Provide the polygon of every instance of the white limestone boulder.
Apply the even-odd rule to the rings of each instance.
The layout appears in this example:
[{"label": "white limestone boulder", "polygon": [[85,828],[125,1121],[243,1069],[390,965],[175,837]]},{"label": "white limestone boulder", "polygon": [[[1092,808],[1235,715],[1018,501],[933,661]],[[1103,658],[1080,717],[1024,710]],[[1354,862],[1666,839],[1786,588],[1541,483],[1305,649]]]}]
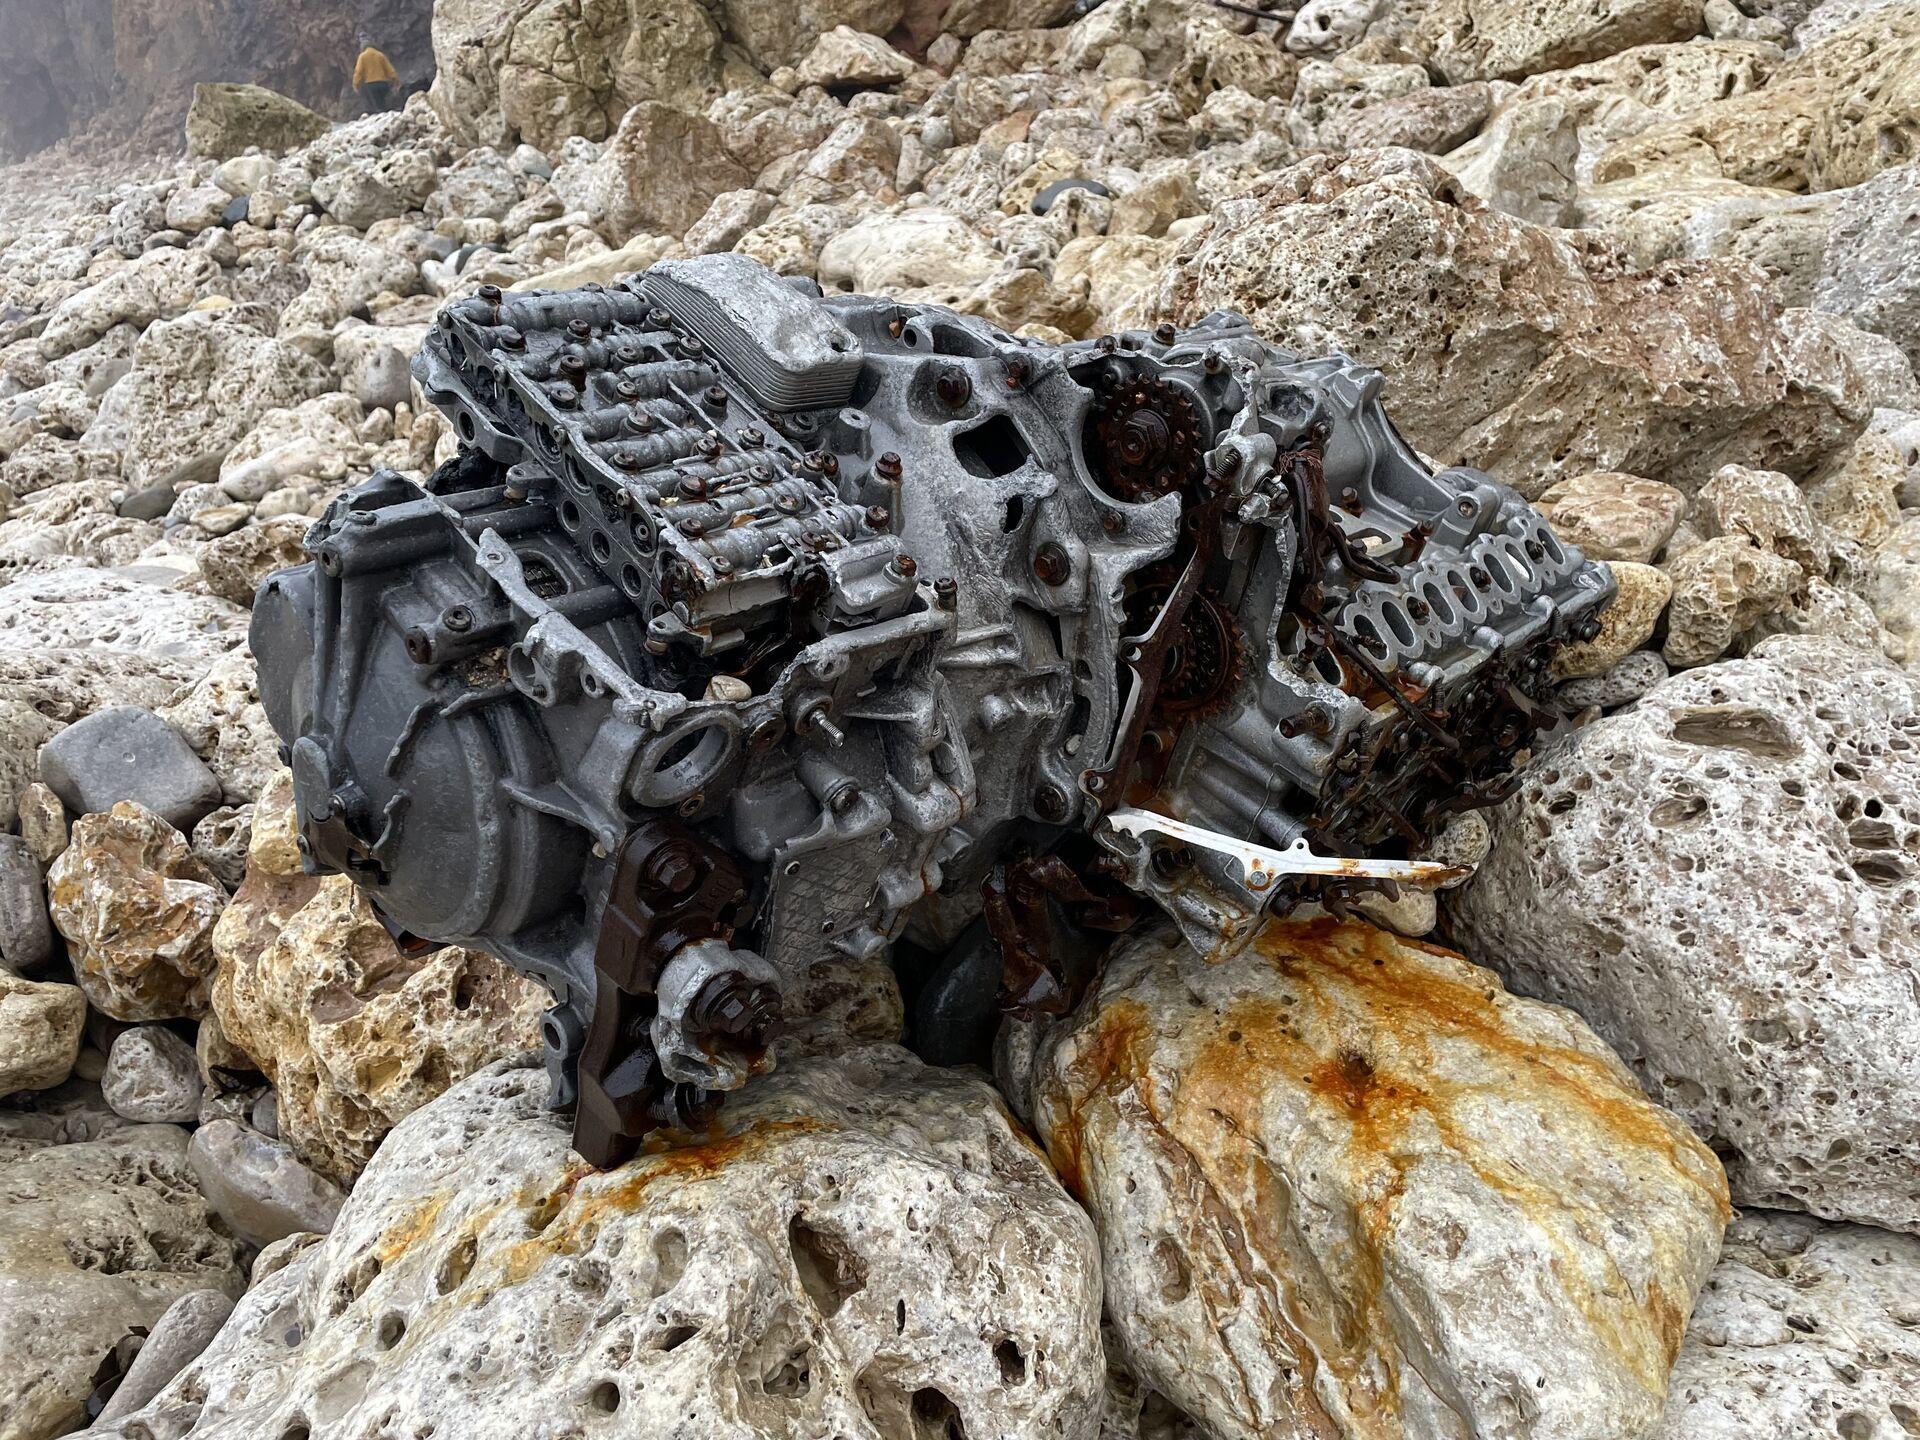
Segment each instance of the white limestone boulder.
[{"label": "white limestone boulder", "polygon": [[1920,1230],[1920,1012],[1912,986],[1920,951],[1920,679],[1877,656],[1824,639],[1778,635],[1739,659],[1674,676],[1622,711],[1575,731],[1539,755],[1517,793],[1492,813],[1496,844],[1471,883],[1450,894],[1458,940],[1517,990],[1574,1007],[1617,1049],[1653,1097],[1681,1114],[1724,1160],[1737,1201]]},{"label": "white limestone boulder", "polygon": [[1103,1395],[1098,1264],[1090,1225],[980,1080],[928,1068],[893,1046],[789,1064],[732,1097],[706,1137],[662,1136],[643,1156],[612,1172],[593,1173],[569,1153],[565,1119],[546,1110],[547,1079],[530,1061],[483,1069],[401,1123],[388,1137],[323,1240],[288,1256],[247,1295],[214,1343],[147,1407],[103,1434],[171,1434],[192,1413],[196,1440],[284,1435],[293,1427],[340,1435],[383,1424],[400,1434],[678,1433],[731,1440],[786,1434],[877,1440],[956,1434],[1011,1440],[1095,1440]]},{"label": "white limestone boulder", "polygon": [[1719,1164],[1677,1119],[1648,1102],[1615,1057],[1572,1012],[1506,994],[1492,975],[1451,954],[1350,921],[1276,922],[1237,958],[1204,960],[1165,930],[1122,941],[1089,999],[1042,1038],[1029,1085],[1037,1129],[1065,1180],[1100,1227],[1109,1317],[1136,1372],[1219,1440],[1343,1435],[1377,1440],[1489,1435],[1620,1440],[1654,1423],[1693,1296],[1711,1268],[1728,1212]]}]

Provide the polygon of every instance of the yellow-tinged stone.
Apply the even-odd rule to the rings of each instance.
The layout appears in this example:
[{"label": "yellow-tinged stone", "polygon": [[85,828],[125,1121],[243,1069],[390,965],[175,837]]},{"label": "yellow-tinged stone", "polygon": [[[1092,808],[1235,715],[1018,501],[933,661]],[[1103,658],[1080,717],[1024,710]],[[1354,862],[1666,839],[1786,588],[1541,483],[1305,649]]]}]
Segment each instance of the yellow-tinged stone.
[{"label": "yellow-tinged stone", "polygon": [[137,1021],[198,1016],[205,1012],[213,960],[211,934],[227,899],[223,886],[190,851],[186,838],[159,817],[132,801],[121,801],[108,812],[84,815],[73,822],[68,846],[49,871],[49,909],[54,922],[68,942],[77,981],[93,1005],[116,1020]]},{"label": "yellow-tinged stone", "polygon": [[419,955],[402,954],[360,891],[345,877],[278,876],[256,870],[244,882],[214,939],[221,960],[212,1000],[228,1039],[256,1061],[278,1088],[281,1134],[307,1164],[342,1180],[357,1175],[383,1136],[400,1119],[482,1065],[539,1046],[539,1019],[550,1000],[542,988],[480,952],[451,947]]},{"label": "yellow-tinged stone", "polygon": [[1559,680],[1601,675],[1650,639],[1673,593],[1673,582],[1664,571],[1650,565],[1620,560],[1609,565],[1619,589],[1615,599],[1600,616],[1600,628],[1593,640],[1569,645],[1555,657],[1554,674]]},{"label": "yellow-tinged stone", "polygon": [[1322,919],[1271,924],[1247,953],[1208,963],[1165,931],[1124,942],[1083,1007],[1044,1039],[1032,1079],[1035,1119],[1056,1167],[1093,1214],[1102,1236],[1108,1313],[1139,1373],[1215,1436],[1410,1440],[1445,1434],[1502,1434],[1523,1413],[1530,1437],[1640,1435],[1660,1414],[1669,1369],[1730,1213],[1720,1164],[1677,1118],[1647,1101],[1621,1063],[1573,1012],[1507,994],[1494,976],[1454,954],[1355,923]]}]

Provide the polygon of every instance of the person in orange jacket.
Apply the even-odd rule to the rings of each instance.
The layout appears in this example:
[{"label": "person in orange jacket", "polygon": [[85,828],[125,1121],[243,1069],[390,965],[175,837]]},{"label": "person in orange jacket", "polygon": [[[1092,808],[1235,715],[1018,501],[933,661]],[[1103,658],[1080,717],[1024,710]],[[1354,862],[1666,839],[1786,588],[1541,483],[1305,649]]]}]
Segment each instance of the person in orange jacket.
[{"label": "person in orange jacket", "polygon": [[360,37],[362,46],[353,70],[352,85],[361,97],[366,113],[384,112],[396,108],[397,102],[398,75],[387,55],[372,44],[371,37],[363,32]]}]

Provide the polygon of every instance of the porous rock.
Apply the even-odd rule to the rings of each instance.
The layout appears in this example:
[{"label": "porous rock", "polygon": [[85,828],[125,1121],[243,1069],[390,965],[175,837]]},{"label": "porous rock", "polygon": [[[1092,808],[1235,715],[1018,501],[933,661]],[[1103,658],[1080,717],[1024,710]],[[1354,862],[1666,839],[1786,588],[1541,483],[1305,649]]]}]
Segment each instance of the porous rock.
[{"label": "porous rock", "polygon": [[135,1021],[197,1016],[206,1011],[213,963],[211,936],[227,896],[216,878],[193,857],[185,838],[158,816],[124,800],[105,813],[82,816],[74,823],[70,845],[49,871],[50,912],[68,943],[78,982],[94,1006],[116,1019]]},{"label": "porous rock", "polygon": [[60,799],[70,814],[81,816],[107,811],[121,801],[133,801],[178,830],[187,831],[221,802],[220,784],[176,729],[151,711],[131,706],[100,710],[67,727],[40,748],[40,778]]},{"label": "porous rock", "polygon": [[136,1410],[153,1398],[185,1365],[201,1354],[233,1311],[234,1298],[219,1290],[209,1289],[182,1294],[154,1323],[136,1358],[101,1411],[98,1422],[105,1425]]},{"label": "porous rock", "polygon": [[498,1058],[539,1047],[539,1018],[550,1002],[544,989],[482,953],[452,946],[413,956],[402,954],[360,890],[346,877],[327,877],[304,906],[273,923],[287,888],[266,883],[238,894],[214,934],[219,965],[212,999],[227,1037],[255,1060],[278,1090],[280,1130],[303,1160],[342,1180],[357,1174],[389,1128],[461,1077]]},{"label": "porous rock", "polygon": [[1538,756],[1518,792],[1494,812],[1496,845],[1472,882],[1453,894],[1455,935],[1518,990],[1574,1007],[1619,1051],[1654,1098],[1680,1113],[1724,1158],[1736,1200],[1903,1228],[1920,1228],[1920,1196],[1912,1182],[1920,1140],[1920,1030],[1910,980],[1920,956],[1920,867],[1911,859],[1920,818],[1920,679],[1860,650],[1812,637],[1775,636],[1745,657],[1673,677],[1624,710],[1570,733]]},{"label": "porous rock", "polygon": [[1598,633],[1590,640],[1571,642],[1554,656],[1553,674],[1561,680],[1602,675],[1650,639],[1673,594],[1675,584],[1664,572],[1652,566],[1622,560],[1610,566],[1617,588],[1615,600],[1601,613]]},{"label": "porous rock", "polygon": [[128,479],[137,485],[191,467],[215,467],[258,419],[271,409],[289,407],[325,388],[328,378],[317,362],[291,345],[259,332],[233,309],[192,313],[150,325],[137,343],[124,406],[128,440]]},{"label": "porous rock", "polygon": [[271,153],[285,153],[325,135],[330,125],[325,117],[274,91],[252,84],[196,83],[186,117],[186,135],[191,151],[221,159],[239,156],[252,146]]},{"label": "porous rock", "polygon": [[1833,215],[1821,277],[1813,303],[1820,309],[1845,315],[1861,327],[1895,340],[1915,363],[1920,363],[1920,161],[1885,171],[1845,193]]},{"label": "porous rock", "polygon": [[197,823],[189,836],[190,848],[195,857],[229,889],[237,888],[244,879],[254,807],[250,804],[238,806],[224,805],[210,812]]},{"label": "porous rock", "polygon": [[1702,1291],[1670,1387],[1667,1412],[1654,1440],[1748,1440],[1825,1435],[1893,1440],[1920,1432],[1920,1240],[1869,1227],[1830,1224],[1797,1215],[1755,1210],[1738,1215],[1725,1237],[1720,1263]]},{"label": "porous rock", "polygon": [[1903,644],[1908,664],[1920,659],[1920,516],[1905,521],[1873,554],[1865,593],[1878,619]]},{"label": "porous rock", "polygon": [[51,1143],[0,1159],[0,1354],[0,1425],[11,1440],[36,1440],[64,1433],[86,1422],[84,1405],[102,1361],[137,1326],[151,1326],[178,1296],[211,1287],[236,1297],[245,1286],[234,1240],[217,1228],[187,1169],[185,1133],[175,1126],[134,1126],[78,1143]]},{"label": "porous rock", "polygon": [[78,1055],[86,1016],[86,999],[76,986],[58,983],[35,983],[0,969],[0,1097],[16,1091],[49,1089],[68,1079]]},{"label": "porous rock", "polygon": [[194,1049],[171,1030],[157,1025],[140,1025],[122,1031],[112,1042],[101,1084],[103,1097],[116,1114],[136,1123],[185,1123],[197,1119],[202,1088]]},{"label": "porous rock", "polygon": [[1639,650],[1625,656],[1603,674],[1572,680],[1559,687],[1556,695],[1571,711],[1593,706],[1605,710],[1617,708],[1639,698],[1669,676],[1669,667],[1657,650]]},{"label": "porous rock", "polygon": [[[167,692],[153,688],[152,676],[164,675],[177,685],[243,640],[248,613],[224,600],[176,591],[132,573],[77,567],[0,585],[0,667],[6,666],[12,651],[21,664],[51,665],[48,685],[62,690],[83,679],[95,690],[123,692],[113,698],[121,703],[153,703]],[[62,720],[70,721],[99,707],[98,699],[82,706],[67,702]],[[17,695],[19,678],[0,668],[0,694]],[[33,659],[34,652],[65,652],[52,661]],[[116,652],[103,655],[74,655],[75,651]]]},{"label": "porous rock", "polygon": [[1685,40],[1701,33],[1703,14],[1702,0],[1603,0],[1600,4],[1564,0],[1436,0],[1420,18],[1415,42],[1430,55],[1430,64],[1450,83],[1496,79],[1516,80],[1544,71],[1561,69],[1600,59],[1635,46]]},{"label": "porous rock", "polygon": [[320,1412],[346,1432],[382,1417],[401,1432],[525,1434],[559,1425],[744,1440],[781,1433],[887,1440],[918,1433],[1093,1440],[1102,1398],[1098,1263],[1089,1225],[983,1083],[955,1072],[929,1069],[893,1046],[786,1065],[731,1097],[706,1137],[663,1136],[652,1152],[606,1174],[585,1169],[569,1153],[565,1118],[546,1109],[547,1079],[531,1062],[489,1066],[402,1122],[386,1140],[324,1240],[292,1255],[254,1287],[209,1349],[137,1417],[153,1425],[193,1404],[204,1437],[275,1434]]},{"label": "porous rock", "polygon": [[183,735],[218,780],[225,802],[234,806],[253,803],[278,767],[278,739],[258,698],[257,667],[249,648],[235,647],[212,664],[201,678],[178,694],[158,712]]},{"label": "porous rock", "polygon": [[624,237],[640,232],[679,235],[700,218],[719,194],[748,186],[753,178],[729,153],[721,131],[703,116],[649,100],[630,109],[596,161],[582,171],[574,191],[565,190],[558,175],[555,184],[568,202],[586,210],[608,233]]},{"label": "porous rock", "polygon": [[1790,610],[1806,589],[1806,574],[1798,564],[1758,545],[1744,533],[1713,537],[1685,551],[1666,568],[1672,584],[1663,657],[1675,669],[1700,665],[1721,657],[1767,618]]},{"label": "porous rock", "polygon": [[1108,1313],[1137,1372],[1216,1437],[1322,1434],[1386,1437],[1497,1433],[1524,1414],[1528,1436],[1617,1437],[1641,1432],[1657,1417],[1693,1296],[1711,1267],[1728,1211],[1720,1167],[1679,1121],[1646,1101],[1615,1057],[1573,1013],[1505,994],[1493,976],[1448,953],[1349,921],[1275,922],[1238,958],[1207,963],[1164,930],[1124,940],[1082,1008],[1044,1037],[1031,1080],[1036,1126],[1064,1179],[1091,1211],[1101,1233]]},{"label": "porous rock", "polygon": [[1315,354],[1336,347],[1386,371],[1396,423],[1427,456],[1487,468],[1532,497],[1557,481],[1603,469],[1656,477],[1690,494],[1724,463],[1760,464],[1800,477],[1861,431],[1869,415],[1863,386],[1843,350],[1801,312],[1781,311],[1757,268],[1731,261],[1677,261],[1635,271],[1601,237],[1534,226],[1490,210],[1431,160],[1403,150],[1308,157],[1220,205],[1163,276],[1154,307],[1164,317],[1187,323],[1214,309],[1238,309],[1277,342]]}]

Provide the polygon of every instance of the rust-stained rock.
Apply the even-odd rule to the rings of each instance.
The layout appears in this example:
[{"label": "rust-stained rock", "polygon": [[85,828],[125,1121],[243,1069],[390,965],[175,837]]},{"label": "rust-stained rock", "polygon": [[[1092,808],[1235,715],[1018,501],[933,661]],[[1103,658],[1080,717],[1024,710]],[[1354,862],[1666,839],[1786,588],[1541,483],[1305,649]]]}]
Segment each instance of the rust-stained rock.
[{"label": "rust-stained rock", "polygon": [[1672,677],[1626,709],[1573,732],[1539,755],[1516,794],[1492,813],[1496,844],[1472,881],[1449,896],[1457,937],[1518,989],[1577,1008],[1622,1055],[1655,1098],[1677,1110],[1724,1157],[1737,1200],[1920,1231],[1920,1013],[1913,990],[1920,942],[1920,679],[1862,650],[1810,637],[1776,636],[1744,657]]},{"label": "rust-stained rock", "polygon": [[961,1435],[999,1440],[1095,1440],[1102,1401],[1099,1265],[1092,1228],[985,1084],[882,1045],[833,1059],[800,1060],[749,1084],[702,1137],[659,1135],[643,1156],[610,1173],[591,1172],[569,1152],[566,1117],[547,1110],[548,1080],[532,1063],[502,1063],[474,1075],[399,1124],[361,1178],[323,1241],[276,1259],[207,1350],[135,1417],[159,1433],[191,1407],[199,1436],[282,1437],[298,1417],[315,1433],[466,1436],[619,1435],[755,1440],[774,1435],[879,1440]]},{"label": "rust-stained rock", "polygon": [[1386,372],[1396,424],[1425,455],[1486,468],[1533,498],[1557,481],[1605,469],[1655,477],[1691,494],[1725,463],[1755,464],[1803,478],[1862,431],[1871,409],[1864,383],[1841,346],[1810,311],[1782,311],[1759,267],[1732,260],[1686,260],[1634,270],[1602,236],[1537,227],[1490,209],[1426,156],[1383,150],[1307,158],[1220,205],[1165,272],[1153,301],[1156,314],[1185,324],[1221,307],[1246,313],[1272,339],[1313,354],[1337,347]]},{"label": "rust-stained rock", "polygon": [[[539,1018],[549,1002],[546,991],[483,953],[451,947],[409,957],[400,951],[363,894],[345,876],[320,879],[250,875],[214,936],[220,963],[212,1000],[228,1038],[257,1062],[278,1089],[280,1130],[302,1160],[334,1178],[347,1179],[358,1173],[389,1128],[456,1080],[494,1060],[539,1046]],[[288,914],[280,910],[307,885],[315,886],[310,899]]]},{"label": "rust-stained rock", "polygon": [[49,871],[49,904],[53,921],[68,942],[79,984],[95,1007],[116,1019],[134,1021],[197,1017],[206,1011],[213,960],[211,936],[227,896],[218,881],[192,853],[185,837],[143,807],[123,800],[107,812],[82,816],[73,823],[69,845]]},{"label": "rust-stained rock", "polygon": [[1347,921],[1276,922],[1240,957],[1207,963],[1163,931],[1122,942],[1091,997],[1044,1039],[1032,1082],[1035,1117],[1051,1157],[1101,1229],[1109,1315],[1140,1375],[1222,1440],[1270,1436],[1425,1437],[1477,1434],[1614,1440],[1642,1432],[1657,1418],[1692,1300],[1711,1267],[1729,1213],[1719,1164],[1677,1119],[1647,1101],[1619,1061],[1572,1012],[1505,994],[1495,977],[1450,953]]}]

